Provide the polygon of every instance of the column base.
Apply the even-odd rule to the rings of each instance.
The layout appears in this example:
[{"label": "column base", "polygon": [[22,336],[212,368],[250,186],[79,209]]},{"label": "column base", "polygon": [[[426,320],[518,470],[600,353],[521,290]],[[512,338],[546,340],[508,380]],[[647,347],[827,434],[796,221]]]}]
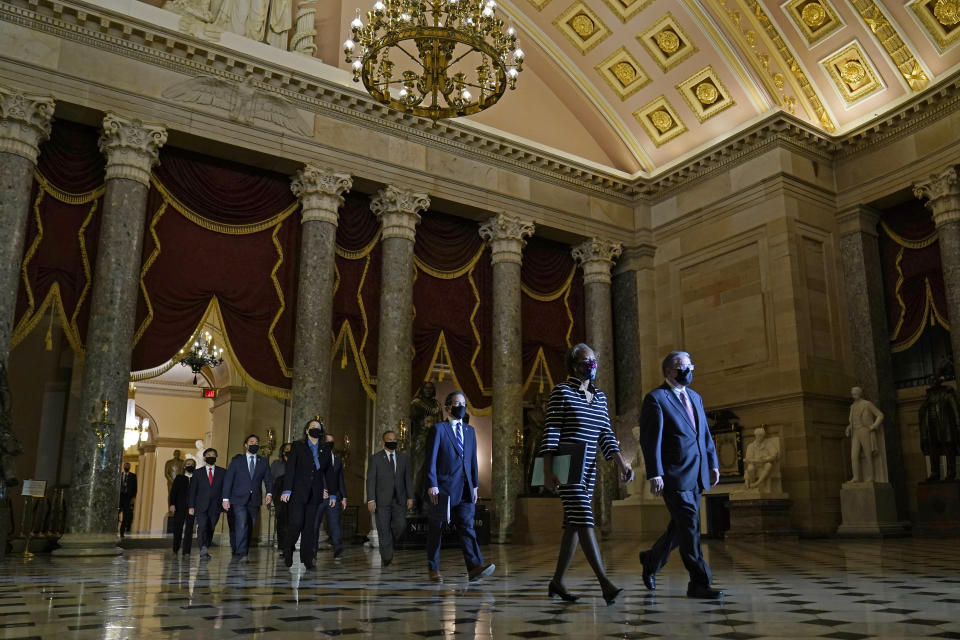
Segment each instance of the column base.
[{"label": "column base", "polygon": [[612,505],[613,527],[612,539],[628,539],[657,538],[665,531],[670,521],[670,514],[662,500],[651,502],[635,499],[613,501]]},{"label": "column base", "polygon": [[124,551],[117,544],[117,537],[112,534],[78,534],[68,533],[59,539],[59,548],[51,552],[52,557],[100,557],[121,555]]},{"label": "column base", "polygon": [[907,525],[897,520],[896,508],[893,489],[889,483],[859,482],[847,482],[842,485],[841,496],[842,523],[838,529],[837,535],[847,537],[897,537],[907,535]]}]

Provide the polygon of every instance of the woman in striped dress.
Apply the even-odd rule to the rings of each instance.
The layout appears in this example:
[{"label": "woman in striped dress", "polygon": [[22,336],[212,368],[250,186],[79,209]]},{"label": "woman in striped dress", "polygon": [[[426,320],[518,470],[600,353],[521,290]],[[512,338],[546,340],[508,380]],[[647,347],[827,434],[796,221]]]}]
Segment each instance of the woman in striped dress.
[{"label": "woman in striped dress", "polygon": [[[621,592],[607,577],[595,534],[591,503],[597,470],[596,454],[598,446],[606,461],[614,458],[625,482],[633,481],[634,474],[629,464],[622,458],[616,437],[611,427],[605,394],[593,386],[597,368],[597,361],[593,350],[585,344],[577,344],[567,353],[566,364],[569,375],[567,380],[557,385],[551,392],[540,452],[544,457],[544,480],[549,489],[558,489],[562,501],[564,530],[555,574],[549,585],[548,596],[556,595],[569,602],[577,601],[577,597],[567,592],[563,582],[576,550],[578,541],[601,586],[606,604],[612,604]],[[583,443],[585,448],[582,478],[568,478],[569,484],[560,484],[552,469],[554,455],[561,443]]]}]

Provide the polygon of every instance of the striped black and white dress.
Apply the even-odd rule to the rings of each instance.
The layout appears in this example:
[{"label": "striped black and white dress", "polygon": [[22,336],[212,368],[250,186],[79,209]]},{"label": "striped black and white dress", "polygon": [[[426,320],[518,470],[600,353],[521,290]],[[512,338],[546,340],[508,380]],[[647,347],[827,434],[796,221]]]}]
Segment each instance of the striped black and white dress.
[{"label": "striped black and white dress", "polygon": [[583,442],[585,446],[582,482],[560,485],[559,492],[563,507],[563,521],[565,526],[582,527],[594,527],[594,522],[591,505],[597,469],[596,453],[598,445],[605,459],[609,460],[620,450],[610,422],[605,394],[593,388],[593,402],[587,402],[586,395],[580,389],[581,380],[571,377],[554,387],[551,393],[540,450],[540,455],[555,452],[561,442]]}]

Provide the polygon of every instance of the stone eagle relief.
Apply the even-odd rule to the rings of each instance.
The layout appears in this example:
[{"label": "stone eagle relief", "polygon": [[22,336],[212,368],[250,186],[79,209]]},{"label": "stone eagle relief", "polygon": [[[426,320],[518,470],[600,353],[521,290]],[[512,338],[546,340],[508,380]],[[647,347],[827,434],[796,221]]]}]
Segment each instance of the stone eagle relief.
[{"label": "stone eagle relief", "polygon": [[162,93],[163,97],[182,102],[213,106],[227,111],[229,120],[248,125],[254,125],[256,120],[264,120],[307,137],[312,136],[312,128],[302,117],[294,105],[287,99],[258,89],[252,76],[239,83],[208,75],[200,75],[167,88]]}]

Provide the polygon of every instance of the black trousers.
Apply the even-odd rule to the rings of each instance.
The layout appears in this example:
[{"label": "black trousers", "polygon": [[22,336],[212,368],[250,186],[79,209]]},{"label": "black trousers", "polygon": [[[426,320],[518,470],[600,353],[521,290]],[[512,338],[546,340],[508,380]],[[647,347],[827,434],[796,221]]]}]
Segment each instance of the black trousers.
[{"label": "black trousers", "polygon": [[[274,504],[276,526],[275,526],[278,549],[283,550],[288,533],[289,523],[289,504],[278,500]],[[274,495],[279,495],[281,492],[275,491]]]},{"label": "black trousers", "polygon": [[196,511],[195,516],[197,527],[197,537],[198,545],[202,548],[209,547],[212,541],[212,537],[222,511],[219,504],[218,504],[206,511]]},{"label": "black trousers", "polygon": [[287,502],[289,522],[283,551],[289,558],[292,554],[297,540],[300,537],[300,553],[301,561],[305,564],[312,565],[316,556],[318,531],[317,526],[317,513],[320,505],[312,501],[304,502],[291,502]]},{"label": "black trousers", "polygon": [[382,560],[388,562],[393,560],[395,542],[404,535],[406,528],[406,506],[395,501],[392,503],[384,505],[377,503],[375,514],[375,519],[379,542],[379,550]]},{"label": "black trousers", "polygon": [[689,574],[689,585],[708,586],[712,580],[711,570],[703,557],[700,541],[700,527],[699,508],[701,492],[697,490],[684,491],[664,490],[662,495],[671,517],[670,523],[662,536],[655,542],[650,551],[650,557],[654,565],[647,568],[657,572],[665,565],[673,549],[679,548],[681,558]]},{"label": "black trousers", "polygon": [[129,498],[121,498],[119,505],[118,504],[121,515],[120,533],[123,535],[129,532],[132,524],[134,507]]},{"label": "black trousers", "polygon": [[184,554],[189,555],[192,547],[193,532],[195,521],[195,517],[188,514],[185,509],[179,510],[173,515],[173,550],[176,554],[182,548]]},{"label": "black trousers", "polygon": [[[470,570],[483,564],[482,555],[474,528],[475,505],[465,481],[464,488],[460,504],[450,507],[450,520],[456,527],[460,540],[466,568]],[[426,552],[429,570],[438,572],[440,555],[443,524],[443,518],[435,509],[431,509],[428,518],[429,527],[426,545]]]}]

